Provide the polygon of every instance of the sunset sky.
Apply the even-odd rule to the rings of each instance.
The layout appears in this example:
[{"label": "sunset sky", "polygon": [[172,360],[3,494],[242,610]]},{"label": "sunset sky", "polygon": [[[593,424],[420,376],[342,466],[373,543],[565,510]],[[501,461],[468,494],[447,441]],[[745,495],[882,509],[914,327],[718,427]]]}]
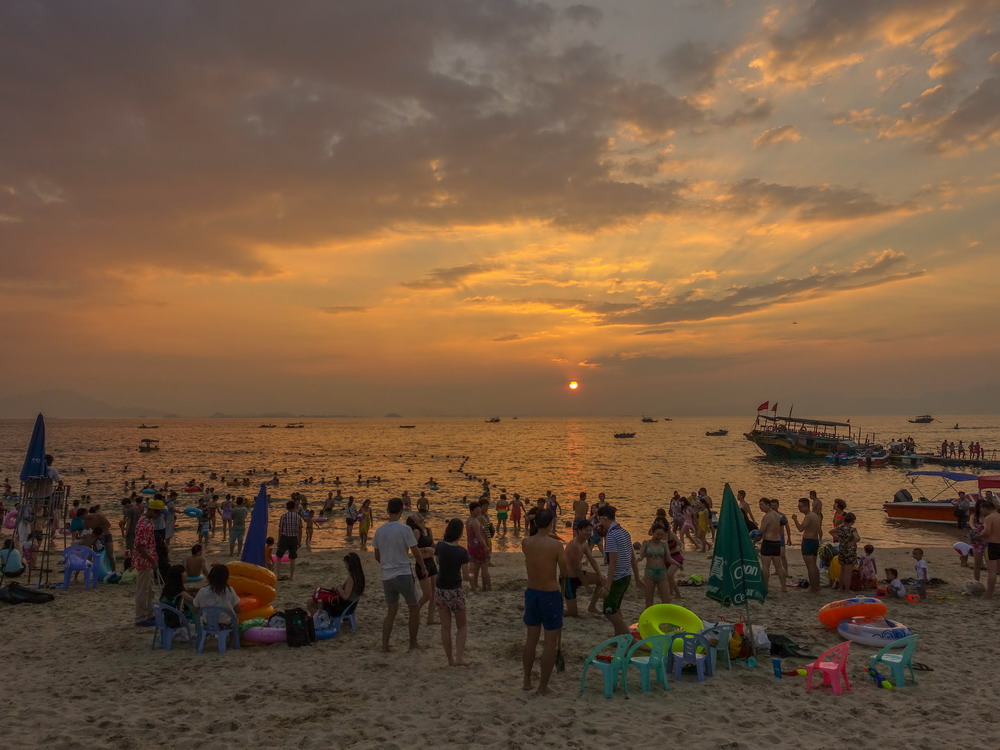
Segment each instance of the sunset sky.
[{"label": "sunset sky", "polygon": [[1000,412],[1000,210],[1000,0],[817,0],[813,2],[738,0],[612,0],[587,4],[506,0],[138,2],[24,2],[0,4],[0,396],[28,411],[47,408],[45,391],[67,390],[104,403],[186,414],[287,412],[371,415],[683,415],[748,413],[764,399],[793,403],[800,414]]}]

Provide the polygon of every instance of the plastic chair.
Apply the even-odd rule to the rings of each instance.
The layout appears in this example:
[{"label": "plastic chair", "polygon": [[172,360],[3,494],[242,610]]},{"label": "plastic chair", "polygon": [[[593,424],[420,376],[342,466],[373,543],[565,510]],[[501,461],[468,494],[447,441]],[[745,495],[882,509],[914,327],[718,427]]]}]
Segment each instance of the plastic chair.
[{"label": "plastic chair", "polygon": [[[877,664],[881,662],[891,668],[894,687],[906,687],[907,679],[905,669],[909,669],[909,677],[913,685],[918,684],[912,665],[912,659],[919,637],[917,633],[891,643],[883,648],[874,656],[870,658],[869,664],[873,669],[877,669]],[[900,649],[900,653],[891,653]]]},{"label": "plastic chair", "polygon": [[80,572],[84,573],[84,588],[96,588],[98,583],[99,558],[93,549],[80,545],[74,545],[62,551],[65,566],[64,571],[64,582],[57,587],[68,590],[73,573]]},{"label": "plastic chair", "polygon": [[[155,649],[158,635],[164,650],[168,651],[172,650],[173,639],[179,631],[184,631],[190,634],[190,623],[185,613],[169,605],[160,602],[156,602],[152,604],[155,623],[152,641],[151,649]],[[167,625],[166,618],[167,613],[174,614],[182,624],[178,626]],[[200,634],[200,627],[198,633]]]},{"label": "plastic chair", "polygon": [[[240,635],[235,612],[231,608],[214,606],[208,606],[200,609],[199,620],[201,624],[198,630],[198,638],[197,653],[201,654],[208,636],[215,635],[218,643],[218,650],[220,654],[225,654],[227,641],[232,634],[233,649],[239,649]],[[229,624],[220,626],[220,619],[223,615],[229,619]]]},{"label": "plastic chair", "polygon": [[351,626],[352,633],[357,632],[358,627],[355,614],[360,598],[349,604],[341,614],[335,618],[332,618],[332,625],[335,635],[339,634],[343,620],[346,619]]},{"label": "plastic chair", "polygon": [[807,672],[807,679],[805,683],[805,690],[811,689],[814,672],[818,670],[823,675],[823,685],[830,685],[835,695],[841,695],[844,689],[851,690],[847,672],[847,664],[851,643],[850,641],[846,641],[822,653],[813,663],[804,667]]},{"label": "plastic chair", "polygon": [[[711,662],[711,668],[714,675],[717,669],[718,654],[723,654],[726,660],[728,669],[731,670],[732,666],[729,648],[731,639],[734,632],[734,626],[730,624],[721,623],[705,628],[700,633],[710,643]],[[715,645],[711,645],[714,639]]]},{"label": "plastic chair", "polygon": [[[626,657],[626,674],[630,665],[639,669],[641,681],[641,690],[646,692],[650,691],[651,675],[662,684],[664,691],[669,690],[669,686],[666,672],[667,650],[669,643],[668,635],[657,634],[636,642],[628,649]],[[649,655],[637,655],[637,652],[645,647],[649,649]]]},{"label": "plastic chair", "polygon": [[[626,674],[627,664],[626,658],[629,647],[633,641],[632,636],[625,634],[608,639],[597,645],[586,658],[583,669],[580,686],[580,694],[582,694],[585,687],[586,678],[590,667],[596,667],[603,673],[604,681],[604,694],[606,698],[611,698],[615,687],[620,678],[626,698],[628,694]],[[609,661],[600,660],[596,658],[603,650],[614,646],[614,653]]]},{"label": "plastic chair", "polygon": [[[698,682],[704,682],[706,674],[713,677],[711,646],[704,636],[696,633],[682,632],[670,634],[668,670],[672,669],[675,680],[679,680],[684,664],[691,664],[696,667]],[[676,640],[681,640],[683,648],[679,651],[675,651],[673,646]],[[698,648],[703,649],[700,654]]]}]

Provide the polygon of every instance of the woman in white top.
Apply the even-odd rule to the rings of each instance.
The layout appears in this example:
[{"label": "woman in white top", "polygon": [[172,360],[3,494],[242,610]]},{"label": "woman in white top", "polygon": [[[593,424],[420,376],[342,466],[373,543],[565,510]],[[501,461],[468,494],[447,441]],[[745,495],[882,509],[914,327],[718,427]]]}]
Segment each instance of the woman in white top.
[{"label": "woman in white top", "polygon": [[[208,575],[208,585],[199,590],[194,599],[194,606],[199,612],[205,608],[210,606],[229,608],[238,613],[240,609],[239,597],[233,589],[228,585],[229,571],[225,565],[213,565],[210,569]],[[219,620],[220,625],[232,625],[231,619],[223,616]]]}]

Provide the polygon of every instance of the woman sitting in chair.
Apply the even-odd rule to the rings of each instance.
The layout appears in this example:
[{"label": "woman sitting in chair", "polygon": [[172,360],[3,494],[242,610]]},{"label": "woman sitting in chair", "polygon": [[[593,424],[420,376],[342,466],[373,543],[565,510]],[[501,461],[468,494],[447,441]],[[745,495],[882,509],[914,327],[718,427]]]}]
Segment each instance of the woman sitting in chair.
[{"label": "woman sitting in chair", "polygon": [[330,589],[317,588],[307,608],[311,614],[315,614],[321,607],[333,618],[339,618],[348,607],[359,600],[365,589],[365,575],[358,553],[350,552],[343,558],[348,575],[341,586],[334,586]]},{"label": "woman sitting in chair", "polygon": [[[210,569],[208,575],[208,585],[199,590],[193,601],[195,608],[200,611],[207,607],[217,607],[230,608],[237,614],[240,609],[239,598],[235,591],[228,585],[229,569],[224,565],[213,565]],[[225,626],[234,624],[227,617],[220,617],[219,624]]]}]

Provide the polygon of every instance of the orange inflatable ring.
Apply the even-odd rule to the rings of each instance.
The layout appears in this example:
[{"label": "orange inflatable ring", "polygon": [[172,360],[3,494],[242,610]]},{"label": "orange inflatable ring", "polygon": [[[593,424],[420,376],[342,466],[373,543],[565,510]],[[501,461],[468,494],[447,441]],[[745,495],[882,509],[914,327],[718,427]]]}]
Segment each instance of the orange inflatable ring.
[{"label": "orange inflatable ring", "polygon": [[240,612],[237,615],[238,622],[242,623],[248,620],[260,617],[266,620],[276,613],[274,607],[268,604],[251,610],[244,611],[242,607]]},{"label": "orange inflatable ring", "polygon": [[258,597],[249,595],[239,595],[240,611],[247,611],[259,608],[267,604],[267,602],[261,601]]},{"label": "orange inflatable ring", "polygon": [[231,576],[238,576],[259,581],[269,586],[274,587],[277,582],[277,576],[271,571],[264,567],[243,562],[231,562],[226,564]]},{"label": "orange inflatable ring", "polygon": [[883,617],[888,611],[888,607],[879,599],[868,597],[856,597],[832,602],[819,609],[818,617],[822,624],[835,630],[842,621],[854,617],[863,617],[872,618]]},{"label": "orange inflatable ring", "polygon": [[228,583],[238,595],[255,597],[262,604],[268,604],[276,598],[276,592],[274,588],[257,580],[244,578],[241,576],[230,576]]}]

